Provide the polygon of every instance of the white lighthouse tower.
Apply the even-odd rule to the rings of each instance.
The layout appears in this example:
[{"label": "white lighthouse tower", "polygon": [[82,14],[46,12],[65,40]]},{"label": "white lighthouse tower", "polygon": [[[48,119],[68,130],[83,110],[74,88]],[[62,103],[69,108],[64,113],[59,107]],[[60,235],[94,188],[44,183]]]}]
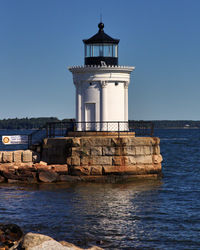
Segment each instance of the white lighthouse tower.
[{"label": "white lighthouse tower", "polygon": [[93,131],[128,131],[128,88],[130,81],[130,75],[134,68],[135,67],[118,66],[118,47],[119,39],[113,39],[104,32],[104,23],[98,23],[99,31],[95,35],[88,39],[83,41],[85,45],[85,65],[83,66],[70,67],[69,69],[73,75],[73,81],[76,88],[76,114],[77,130],[80,131],[86,130]]}]

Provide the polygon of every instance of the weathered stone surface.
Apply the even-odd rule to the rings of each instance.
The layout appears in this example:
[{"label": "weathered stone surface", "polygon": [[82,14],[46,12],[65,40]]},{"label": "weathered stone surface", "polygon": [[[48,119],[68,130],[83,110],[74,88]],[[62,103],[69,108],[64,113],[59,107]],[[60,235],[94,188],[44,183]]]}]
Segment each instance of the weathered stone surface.
[{"label": "weathered stone surface", "polygon": [[81,143],[80,142],[80,138],[76,137],[72,138],[72,147],[79,147]]},{"label": "weathered stone surface", "polygon": [[91,156],[102,156],[102,147],[93,147],[92,149],[91,147],[91,153],[90,151]]},{"label": "weathered stone surface", "polygon": [[103,173],[103,167],[101,166],[91,166],[91,169],[90,174],[93,175],[102,175]]},{"label": "weathered stone surface", "polygon": [[5,182],[5,178],[4,177],[0,175],[0,183]]},{"label": "weathered stone surface", "polygon": [[70,171],[71,175],[78,175],[76,176],[85,175],[90,175],[91,166],[90,168],[90,166],[74,166],[70,168]]},{"label": "weathered stone surface", "polygon": [[161,172],[161,165],[157,164],[156,166],[151,164],[145,164],[147,165],[141,164],[137,164],[137,165],[119,166],[103,166],[103,170],[105,174],[130,174],[134,175],[151,174],[157,174]]},{"label": "weathered stone surface", "polygon": [[32,162],[33,158],[32,157],[33,155],[31,150],[25,150],[27,151],[23,151],[22,156],[22,160],[24,163],[28,162]]},{"label": "weathered stone surface", "polygon": [[58,178],[58,174],[56,172],[50,171],[42,171],[44,172],[40,172],[39,175],[39,180],[43,182],[48,183],[55,182]]},{"label": "weathered stone surface", "polygon": [[6,151],[4,152],[3,153],[3,162],[6,163],[12,163],[13,161],[13,152]]},{"label": "weathered stone surface", "polygon": [[71,157],[67,157],[66,160],[66,164],[70,166],[72,165],[72,158]]},{"label": "weathered stone surface", "polygon": [[153,155],[153,163],[158,164],[156,163],[161,163],[163,159],[161,155],[160,154],[158,155]]},{"label": "weathered stone surface", "polygon": [[121,147],[121,153],[122,151],[121,155],[126,156],[134,156],[136,153],[135,146],[123,146],[125,147]]},{"label": "weathered stone surface", "polygon": [[56,172],[61,175],[68,174],[68,165],[64,164],[66,165],[50,165],[51,169],[52,170]]},{"label": "weathered stone surface", "polygon": [[51,170],[51,169],[50,165],[40,165],[40,163],[38,163],[34,165],[35,169],[39,172],[41,172]]},{"label": "weathered stone surface", "polygon": [[18,163],[22,161],[22,151],[20,150],[16,151],[14,151],[13,154],[13,161],[16,163]]},{"label": "weathered stone surface", "polygon": [[80,165],[80,157],[78,156],[72,156],[71,159],[71,165],[81,166]]},{"label": "weathered stone surface", "polygon": [[[69,249],[78,250],[83,250],[83,249],[78,247],[71,243],[64,241],[62,241],[58,242],[64,246],[68,247]],[[87,250],[104,250],[102,248],[95,246],[94,246],[90,248],[87,248]]]},{"label": "weathered stone surface", "polygon": [[93,156],[92,159],[92,165],[112,165],[112,157],[110,156]]},{"label": "weathered stone surface", "polygon": [[18,177],[15,173],[15,170],[13,169],[14,170],[10,169],[6,170],[8,171],[3,171],[2,174],[6,179],[16,179],[17,181]]},{"label": "weathered stone surface", "polygon": [[112,165],[125,165],[124,160],[122,156],[113,156],[112,161]]},{"label": "weathered stone surface", "polygon": [[40,234],[30,233],[28,233],[24,236],[23,245],[22,247],[26,249],[24,250],[30,250],[30,249],[43,243],[43,242],[52,240],[52,238],[48,236]]},{"label": "weathered stone surface", "polygon": [[103,147],[103,154],[104,156],[108,156],[119,155],[119,147]]},{"label": "weathered stone surface", "polygon": [[135,146],[135,149],[136,155],[149,155],[153,153],[153,147],[151,146]]},{"label": "weathered stone surface", "polygon": [[145,146],[158,145],[160,142],[159,138],[155,137],[121,137],[119,138],[112,138],[112,145],[117,146]]},{"label": "weathered stone surface", "polygon": [[138,164],[152,164],[153,163],[152,156],[153,155],[140,155],[135,157],[137,165]]},{"label": "weathered stone surface", "polygon": [[71,156],[75,156],[79,157],[84,156],[89,156],[90,154],[90,149],[89,148],[81,147],[72,147],[71,152]]},{"label": "weathered stone surface", "polygon": [[81,146],[86,147],[94,147],[103,146],[101,147],[106,146],[112,146],[112,140],[111,138],[101,137],[84,137],[86,138],[81,138]]},{"label": "weathered stone surface", "polygon": [[114,174],[119,173],[123,174],[121,173],[128,174],[136,174],[137,172],[137,167],[138,166],[134,165],[129,166],[131,165],[127,166],[103,166],[103,170],[105,174]]},{"label": "weathered stone surface", "polygon": [[0,163],[3,162],[3,153],[4,152],[0,151]]},{"label": "weathered stone surface", "polygon": [[80,160],[82,166],[83,165],[92,165],[92,158],[88,156],[82,156]]},{"label": "weathered stone surface", "polygon": [[81,248],[77,247],[73,244],[65,241],[60,241],[59,243],[63,246],[65,246],[69,248],[67,249],[72,249],[73,248],[75,250],[83,250]]},{"label": "weathered stone surface", "polygon": [[[73,244],[63,241],[58,242],[56,241],[52,238],[48,236],[40,234],[33,233],[29,233],[24,236],[22,247],[22,248],[26,250],[83,250],[83,249],[78,247]],[[101,250],[103,249],[95,246],[87,250]]]},{"label": "weathered stone surface", "polygon": [[46,166],[48,165],[47,162],[43,161],[41,161],[40,160],[39,165]]},{"label": "weathered stone surface", "polygon": [[153,153],[154,155],[157,154],[159,155],[160,153],[160,146],[159,145],[155,145],[153,148]]},{"label": "weathered stone surface", "polygon": [[129,165],[133,165],[137,163],[136,161],[136,157],[134,156],[115,156],[111,159],[113,159],[113,164],[111,165],[122,165],[126,166]]}]

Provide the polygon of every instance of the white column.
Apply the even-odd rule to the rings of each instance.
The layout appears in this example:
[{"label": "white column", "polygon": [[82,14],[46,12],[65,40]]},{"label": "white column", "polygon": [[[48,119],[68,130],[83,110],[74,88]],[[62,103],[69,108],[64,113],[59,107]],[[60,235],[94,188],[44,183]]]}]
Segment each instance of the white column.
[{"label": "white column", "polygon": [[[128,87],[129,83],[128,81],[124,83],[124,121],[127,122],[128,122]],[[126,124],[124,129],[127,130],[128,130],[128,124]]]},{"label": "white column", "polygon": [[[81,107],[81,82],[75,82],[76,90],[76,120],[77,122],[81,122],[82,121],[81,118],[81,110],[82,112]],[[77,131],[81,131],[82,130],[81,128],[81,124],[79,123],[77,123]]]},{"label": "white column", "polygon": [[101,122],[103,122],[101,127],[102,127],[102,130],[107,130],[107,124],[105,123],[103,123],[107,121],[107,88],[106,90],[107,82],[105,81],[101,81],[102,92],[101,105]]}]

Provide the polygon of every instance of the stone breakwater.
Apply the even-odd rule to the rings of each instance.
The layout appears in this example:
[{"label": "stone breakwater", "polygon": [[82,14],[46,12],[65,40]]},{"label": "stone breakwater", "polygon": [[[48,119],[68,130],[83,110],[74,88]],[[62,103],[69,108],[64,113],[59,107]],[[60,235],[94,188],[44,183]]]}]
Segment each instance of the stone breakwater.
[{"label": "stone breakwater", "polygon": [[[42,250],[40,249],[47,250],[81,250],[83,249],[78,247],[73,244],[66,241],[61,241],[59,242],[48,236],[40,234],[34,233],[30,233],[24,234],[21,228],[15,224],[1,224],[0,222],[0,250]],[[95,246],[86,249],[90,250],[101,250],[102,248]]]},{"label": "stone breakwater", "polygon": [[31,151],[17,152],[9,152],[10,156],[8,158],[7,152],[1,152],[0,169],[0,182],[26,182],[30,183],[45,182],[74,182],[78,181],[99,182],[112,182],[129,181],[140,178],[157,178],[161,176],[161,167],[162,157],[160,154],[159,138],[143,137],[93,137],[68,137],[64,138],[49,138],[44,140],[42,154],[40,155]]}]

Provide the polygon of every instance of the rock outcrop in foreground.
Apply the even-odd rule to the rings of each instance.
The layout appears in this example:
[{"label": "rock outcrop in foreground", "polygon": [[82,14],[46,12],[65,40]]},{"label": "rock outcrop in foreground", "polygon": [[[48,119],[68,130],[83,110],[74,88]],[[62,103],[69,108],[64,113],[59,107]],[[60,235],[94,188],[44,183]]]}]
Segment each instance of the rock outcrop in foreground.
[{"label": "rock outcrop in foreground", "polygon": [[[20,227],[14,224],[0,224],[0,250],[82,250],[82,248],[80,248],[71,243],[64,241],[59,242],[48,236],[40,234],[32,233],[28,233],[24,235]],[[87,249],[90,250],[101,250],[102,248],[95,246],[92,247]]]}]

